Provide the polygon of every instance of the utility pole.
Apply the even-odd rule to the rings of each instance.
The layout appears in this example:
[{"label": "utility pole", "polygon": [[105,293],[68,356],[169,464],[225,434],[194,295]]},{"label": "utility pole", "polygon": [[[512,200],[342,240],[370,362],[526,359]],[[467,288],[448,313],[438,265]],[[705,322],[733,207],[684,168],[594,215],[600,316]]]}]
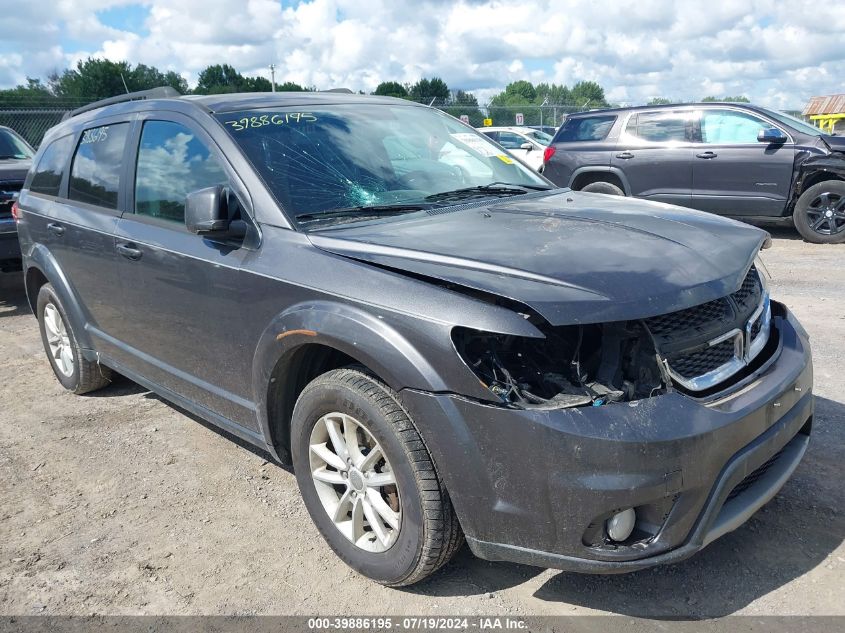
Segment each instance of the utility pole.
[{"label": "utility pole", "polygon": [[275,77],[275,68],[276,68],[275,64],[271,63],[269,67],[271,74],[271,80],[272,92],[276,92]]},{"label": "utility pole", "polygon": [[543,101],[540,106],[540,126],[542,132],[543,124],[543,107],[547,105],[548,101],[548,97],[545,97]]}]

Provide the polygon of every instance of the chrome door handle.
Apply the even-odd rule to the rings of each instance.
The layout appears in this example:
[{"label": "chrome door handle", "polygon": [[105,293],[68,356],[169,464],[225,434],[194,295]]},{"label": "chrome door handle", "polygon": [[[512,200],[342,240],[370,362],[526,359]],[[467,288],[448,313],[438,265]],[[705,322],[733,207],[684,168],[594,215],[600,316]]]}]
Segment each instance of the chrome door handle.
[{"label": "chrome door handle", "polygon": [[63,236],[66,230],[65,227],[60,224],[56,223],[47,223],[47,229],[52,233],[57,236]]},{"label": "chrome door handle", "polygon": [[617,154],[616,155],[617,158],[625,160],[634,158],[634,154],[628,151],[625,151]]},{"label": "chrome door handle", "polygon": [[120,255],[128,259],[132,260],[136,260],[140,259],[142,255],[142,251],[128,244],[117,244],[116,249]]},{"label": "chrome door handle", "polygon": [[698,158],[705,159],[712,159],[717,157],[716,153],[711,151],[707,151],[705,152],[696,154],[697,159]]}]

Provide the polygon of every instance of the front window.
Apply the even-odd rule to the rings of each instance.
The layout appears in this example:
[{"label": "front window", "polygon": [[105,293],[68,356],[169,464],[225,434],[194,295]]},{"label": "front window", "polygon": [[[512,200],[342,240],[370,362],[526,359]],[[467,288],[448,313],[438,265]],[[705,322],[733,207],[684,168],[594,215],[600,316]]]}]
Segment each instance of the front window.
[{"label": "front window", "polygon": [[783,113],[766,109],[764,111],[768,116],[777,121],[802,133],[815,136],[819,136],[823,133],[820,129],[797,118]]},{"label": "front window", "polygon": [[551,135],[539,130],[529,130],[531,131],[526,131],[526,135],[533,139],[544,146],[548,146],[551,142],[553,138]]},{"label": "front window", "polygon": [[34,156],[31,148],[21,139],[15,134],[8,130],[0,129],[0,160],[15,159],[30,159]]},{"label": "front window", "polygon": [[758,132],[770,127],[768,123],[757,117],[744,112],[733,110],[707,110],[701,113],[701,134],[703,143],[714,144],[758,144]]},{"label": "front window", "polygon": [[521,194],[533,189],[547,189],[550,185],[506,154],[488,139],[456,120],[433,109],[411,106],[339,104],[265,109],[218,114],[217,118],[239,145],[282,206],[303,227],[311,228],[313,222],[344,217],[345,221],[369,218],[376,213],[420,210],[474,197]]}]

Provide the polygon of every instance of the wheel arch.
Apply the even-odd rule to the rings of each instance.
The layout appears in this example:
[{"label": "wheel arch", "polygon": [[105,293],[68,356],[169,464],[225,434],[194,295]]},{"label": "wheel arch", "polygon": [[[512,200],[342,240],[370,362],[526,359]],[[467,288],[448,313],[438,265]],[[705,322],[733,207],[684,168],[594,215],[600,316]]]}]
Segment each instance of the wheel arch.
[{"label": "wheel arch", "polygon": [[65,311],[66,317],[70,320],[77,342],[88,360],[96,358],[91,339],[85,326],[87,322],[83,308],[70,282],[53,256],[43,244],[36,244],[27,257],[25,263],[25,289],[28,302],[33,312],[37,316],[37,302],[39,289],[46,283],[51,284]]},{"label": "wheel arch", "polygon": [[253,381],[258,421],[268,447],[281,462],[290,463],[289,434],[291,416],[297,397],[308,383],[322,373],[348,365],[359,365],[396,391],[408,386],[433,391],[445,390],[445,384],[431,365],[407,339],[383,321],[356,307],[329,302],[317,302],[294,306],[277,316],[261,336],[253,361]]},{"label": "wheel arch", "polygon": [[579,190],[589,184],[602,181],[611,183],[619,187],[627,197],[631,195],[630,187],[623,171],[615,167],[609,166],[587,166],[576,169],[570,178],[569,187],[574,190]]}]

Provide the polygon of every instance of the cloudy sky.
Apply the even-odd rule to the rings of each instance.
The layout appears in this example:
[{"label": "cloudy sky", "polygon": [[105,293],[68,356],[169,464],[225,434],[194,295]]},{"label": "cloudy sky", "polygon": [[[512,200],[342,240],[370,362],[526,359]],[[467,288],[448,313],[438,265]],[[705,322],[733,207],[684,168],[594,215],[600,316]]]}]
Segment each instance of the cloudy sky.
[{"label": "cloudy sky", "polygon": [[599,2],[575,0],[493,1],[379,0],[0,0],[4,24],[0,53],[0,87],[12,87],[29,76],[42,77],[92,55],[178,71],[193,85],[200,70],[211,63],[230,63],[244,74],[269,76],[268,64],[277,64],[277,81],[289,80],[322,88],[341,87],[371,91],[381,80],[414,81],[424,76],[440,76],[453,88],[472,90],[482,103],[511,80],[524,79],[571,84],[580,80],[595,80],[604,86],[611,101],[637,104],[657,95],[686,100],[712,95],[746,95],[756,102],[780,108],[800,108],[811,95],[845,92],[845,12],[829,4],[799,0],[606,0]]}]

